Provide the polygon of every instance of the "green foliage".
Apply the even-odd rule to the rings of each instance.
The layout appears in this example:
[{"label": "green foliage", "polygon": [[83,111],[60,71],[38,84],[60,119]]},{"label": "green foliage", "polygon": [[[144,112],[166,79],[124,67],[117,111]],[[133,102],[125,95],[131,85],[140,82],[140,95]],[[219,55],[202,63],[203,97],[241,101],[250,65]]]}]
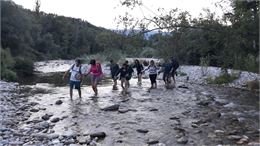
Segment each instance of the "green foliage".
[{"label": "green foliage", "polygon": [[89,63],[91,59],[95,59],[100,62],[103,62],[108,61],[112,59],[116,62],[118,62],[120,59],[125,58],[126,58],[126,54],[125,56],[121,51],[117,51],[107,50],[101,53],[89,55],[85,55],[82,57],[86,63]]},{"label": "green foliage", "polygon": [[16,81],[17,77],[15,72],[12,71],[13,66],[15,61],[14,60],[12,56],[11,55],[10,50],[9,48],[5,49],[1,48],[1,79],[9,81]]},{"label": "green foliage", "polygon": [[177,75],[182,76],[187,76],[187,73],[183,72],[177,72]]},{"label": "green foliage", "polygon": [[27,58],[18,57],[16,58],[15,59],[14,69],[18,76],[21,77],[29,76],[33,75],[34,66],[33,61]]},{"label": "green foliage", "polygon": [[230,75],[228,74],[224,74],[217,77],[213,78],[209,78],[205,79],[207,80],[207,83],[212,84],[224,84],[233,82],[234,80],[238,79],[238,76],[235,74]]},{"label": "green foliage", "polygon": [[3,69],[5,70],[1,71],[1,77],[3,80],[10,81],[17,81],[17,74],[11,70],[7,69]]}]

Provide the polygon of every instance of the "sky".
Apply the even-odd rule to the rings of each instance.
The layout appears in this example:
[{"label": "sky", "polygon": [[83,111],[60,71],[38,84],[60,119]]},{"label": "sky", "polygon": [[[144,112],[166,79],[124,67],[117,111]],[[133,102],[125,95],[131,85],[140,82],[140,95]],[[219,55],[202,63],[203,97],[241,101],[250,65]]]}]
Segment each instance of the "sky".
[{"label": "sky", "polygon": [[[120,15],[124,15],[126,9],[120,6],[120,0],[41,0],[41,4],[40,11],[71,17],[78,18],[85,20],[96,26],[105,28],[110,29],[116,29],[117,25],[114,20]],[[203,8],[209,8],[211,12],[216,12],[220,17],[222,14],[221,8],[216,8],[214,4],[217,0],[143,0],[144,7],[140,9],[139,7],[133,10],[132,14],[135,16],[140,17],[144,15],[147,16],[151,16],[159,7],[168,10],[174,8],[176,8],[190,12],[193,17],[197,17],[201,13]],[[16,4],[21,5],[25,8],[33,10],[35,6],[35,0],[13,0]]]}]

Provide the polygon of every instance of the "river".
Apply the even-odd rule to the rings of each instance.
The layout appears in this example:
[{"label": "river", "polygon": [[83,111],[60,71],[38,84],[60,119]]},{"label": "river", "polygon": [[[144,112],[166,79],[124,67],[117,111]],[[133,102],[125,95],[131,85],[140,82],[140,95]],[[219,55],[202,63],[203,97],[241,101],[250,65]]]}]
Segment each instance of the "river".
[{"label": "river", "polygon": [[[99,92],[98,97],[93,97],[93,92],[86,79],[82,89],[82,99],[78,98],[77,92],[75,89],[73,100],[69,99],[69,86],[64,83],[55,84],[55,82],[60,80],[61,74],[56,79],[40,80],[32,81],[30,85],[23,85],[11,84],[9,89],[0,90],[1,98],[2,116],[2,120],[0,132],[1,136],[0,145],[9,145],[13,144],[24,145],[94,145],[117,146],[135,146],[156,145],[160,146],[191,145],[250,145],[259,144],[259,98],[257,93],[250,91],[222,86],[206,85],[201,85],[178,80],[176,88],[170,89],[165,88],[163,82],[159,77],[157,89],[149,90],[150,84],[149,80],[145,77],[141,86],[137,84],[137,79],[133,78],[130,82],[131,86],[128,94],[123,94],[119,86],[119,90],[112,90],[112,84],[108,74],[98,87]],[[45,75],[51,72],[45,68],[38,68],[38,71]],[[2,87],[8,87],[9,83],[1,83]],[[104,66],[105,73],[109,72],[108,68]]]}]

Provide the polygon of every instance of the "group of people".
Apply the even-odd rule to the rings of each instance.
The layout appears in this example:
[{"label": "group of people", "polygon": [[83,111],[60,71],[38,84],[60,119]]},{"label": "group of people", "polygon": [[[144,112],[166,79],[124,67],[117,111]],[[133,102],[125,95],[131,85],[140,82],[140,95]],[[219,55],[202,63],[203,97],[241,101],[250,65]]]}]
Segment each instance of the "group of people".
[{"label": "group of people", "polygon": [[[151,85],[150,89],[154,89],[157,88],[157,84],[156,80],[158,75],[163,72],[163,80],[167,88],[167,86],[171,83],[171,79],[172,77],[175,85],[175,79],[176,71],[179,66],[179,64],[177,60],[171,57],[170,61],[166,62],[162,65],[161,64],[159,68],[155,63],[154,60],[151,60],[146,68],[144,68],[144,65],[137,59],[135,60],[133,65],[130,65],[128,61],[124,62],[121,67],[114,60],[110,60],[110,65],[111,77],[113,81],[113,90],[117,90],[117,80],[119,79],[121,82],[121,86],[124,93],[127,93],[128,89],[130,86],[130,81],[134,72],[134,69],[136,69],[138,80],[138,84],[141,85],[142,83],[142,75],[147,71],[149,72],[149,76],[151,84]],[[82,82],[82,78],[85,76],[91,75],[90,76],[92,88],[96,96],[98,92],[97,86],[103,75],[102,68],[100,63],[97,63],[95,59],[90,60],[90,65],[91,65],[89,69],[85,71],[82,68],[82,60],[78,59],[76,59],[74,64],[64,73],[63,78],[64,79],[69,72],[71,73],[70,78],[69,84],[70,86],[70,97],[72,100],[73,92],[73,88],[77,89],[78,91],[79,96],[81,99],[81,89],[80,87]]]},{"label": "group of people", "polygon": [[63,78],[64,80],[66,76],[70,71],[70,78],[69,82],[70,88],[70,97],[72,100],[73,92],[73,88],[77,89],[78,90],[79,98],[81,98],[81,84],[84,76],[86,76],[90,75],[91,82],[92,88],[96,96],[98,94],[98,90],[97,87],[98,83],[101,79],[103,75],[102,69],[100,63],[97,63],[95,59],[92,59],[90,62],[91,68],[90,66],[89,70],[84,71],[82,68],[82,60],[80,59],[76,59],[74,64],[64,73]]},{"label": "group of people", "polygon": [[163,80],[167,88],[171,82],[171,78],[173,78],[174,85],[176,83],[175,79],[175,75],[178,73],[176,71],[179,66],[179,64],[177,60],[172,57],[170,60],[159,67],[155,64],[154,60],[151,60],[146,68],[144,68],[144,65],[140,63],[141,62],[137,59],[135,60],[133,65],[129,65],[127,60],[124,64],[123,64],[121,68],[119,68],[119,65],[112,60],[110,60],[111,66],[110,64],[111,76],[114,82],[113,89],[117,89],[117,82],[118,76],[121,81],[121,86],[123,90],[123,91],[127,92],[127,90],[129,87],[129,81],[131,78],[134,71],[133,68],[136,68],[138,80],[138,84],[141,85],[142,83],[142,75],[147,71],[149,72],[149,76],[151,84],[151,85],[150,89],[154,89],[157,88],[157,84],[156,79],[157,81],[157,77],[162,71],[163,73]]}]

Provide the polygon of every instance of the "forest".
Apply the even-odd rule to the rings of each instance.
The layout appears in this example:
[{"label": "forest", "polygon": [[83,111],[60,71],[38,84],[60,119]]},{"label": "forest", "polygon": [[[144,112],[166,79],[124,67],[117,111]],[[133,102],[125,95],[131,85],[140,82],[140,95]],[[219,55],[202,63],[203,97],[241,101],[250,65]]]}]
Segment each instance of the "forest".
[{"label": "forest", "polygon": [[[147,33],[152,31],[144,27],[149,23],[145,22],[140,23],[139,31],[132,31],[128,33],[97,27],[84,20],[61,16],[54,14],[48,14],[36,9],[33,11],[25,9],[11,1],[1,0],[1,79],[15,81],[18,77],[29,76],[33,74],[33,62],[42,60],[63,59],[73,59],[77,57],[94,54],[103,54],[106,59],[121,57],[151,57],[168,58],[172,56],[176,57],[182,65],[204,65],[243,70],[254,72],[259,72],[259,1],[240,1],[230,0],[232,11],[224,14],[221,18],[215,16],[210,10],[206,10],[206,16],[196,18],[192,18],[188,12],[179,12],[176,8],[168,13],[161,12],[161,14],[148,20],[157,26],[156,31],[153,35],[146,36]],[[132,6],[136,1],[131,1],[127,0],[121,5]],[[127,23],[128,19],[122,19],[122,23]]]}]

